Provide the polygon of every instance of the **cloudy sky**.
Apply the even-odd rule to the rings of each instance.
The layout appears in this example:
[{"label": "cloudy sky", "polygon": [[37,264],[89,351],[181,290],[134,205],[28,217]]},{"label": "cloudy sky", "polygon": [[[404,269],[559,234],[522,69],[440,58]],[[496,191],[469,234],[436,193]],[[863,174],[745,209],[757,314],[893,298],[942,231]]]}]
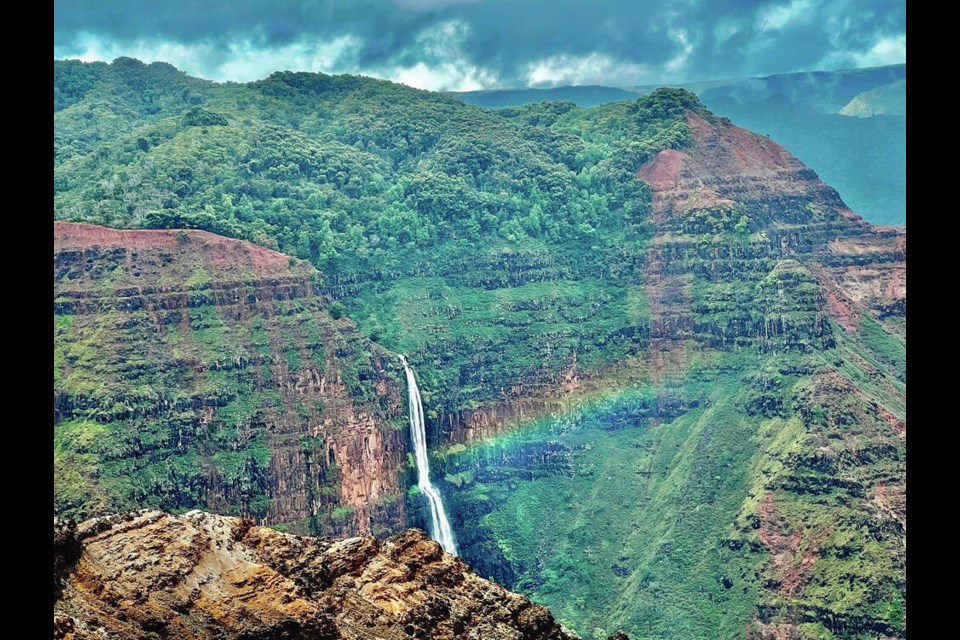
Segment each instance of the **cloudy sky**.
[{"label": "cloudy sky", "polygon": [[371,75],[426,89],[449,90],[590,84],[625,86],[771,74],[790,71],[870,66],[906,62],[905,0],[140,0],[54,0],[54,59],[111,60],[119,56],[171,63],[187,73],[213,80],[251,81],[277,70],[298,70]]}]

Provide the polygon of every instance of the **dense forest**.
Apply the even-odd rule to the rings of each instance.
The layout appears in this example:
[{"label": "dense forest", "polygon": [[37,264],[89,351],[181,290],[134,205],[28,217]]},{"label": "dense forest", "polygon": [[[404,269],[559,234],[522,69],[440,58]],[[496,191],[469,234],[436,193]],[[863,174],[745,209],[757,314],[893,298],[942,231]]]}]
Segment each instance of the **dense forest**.
[{"label": "dense forest", "polygon": [[[456,314],[444,352],[458,355],[457,345],[486,343],[489,370],[455,360],[422,372],[452,408],[494,397],[501,386],[545,365],[556,372],[579,345],[578,362],[585,368],[635,352],[640,335],[614,341],[645,307],[619,277],[633,269],[653,232],[646,217],[650,187],[633,176],[638,166],[662,149],[679,147],[689,138],[685,109],[707,113],[693,95],[681,90],[662,90],[642,98],[586,110],[561,101],[491,112],[451,98],[369,78],[282,72],[256,83],[218,85],[186,76],[169,65],[120,58],[111,64],[55,63],[55,218],[134,228],[195,228],[252,241],[310,262],[322,272],[327,286],[371,337],[400,352],[415,352],[435,338],[418,319],[405,326],[392,320],[410,314]],[[526,341],[500,363],[495,355],[516,338]],[[504,282],[504,265],[511,265],[516,282]],[[513,331],[518,322],[528,328],[520,338]]]},{"label": "dense forest", "polygon": [[[386,390],[399,376],[397,354],[406,354],[420,379],[435,478],[447,501],[462,554],[477,571],[552,607],[559,620],[587,638],[605,638],[621,626],[637,637],[905,637],[905,284],[905,237],[899,230],[876,230],[849,212],[838,195],[768,139],[734,128],[687,91],[673,88],[586,109],[564,100],[489,110],[445,96],[370,78],[282,72],[251,84],[212,83],[185,75],[169,65],[119,58],[110,64],[54,63],[54,218],[121,228],[200,229],[274,249],[324,297],[276,302],[270,319],[220,317],[204,304],[186,305],[188,321],[169,332],[155,318],[108,309],[77,321],[72,298],[55,307],[55,395],[90,408],[92,419],[55,422],[55,473],[61,474],[54,504],[79,517],[138,503],[174,511],[210,507],[210,477],[227,486],[217,509],[265,518],[285,496],[268,489],[276,458],[297,452],[327,461],[321,517],[267,524],[326,536],[352,520],[337,491],[343,456],[332,459],[323,437],[293,438],[331,407],[298,405],[271,391],[293,384],[269,376],[339,365],[349,401],[388,403]],[[117,374],[150,359],[147,342],[173,367],[189,368],[192,382],[220,379],[205,422],[155,412],[138,379]],[[673,215],[637,172],[668,148],[688,152],[701,173],[680,191]],[[425,527],[424,504],[409,463],[394,471],[401,496],[385,495],[376,508]],[[181,270],[190,297],[210,298],[210,278],[187,261]],[[108,293],[137,286],[120,266],[97,283]],[[381,433],[403,445],[404,416],[395,411]],[[280,447],[267,425],[291,430]],[[498,421],[525,425],[511,434],[498,431]],[[843,287],[863,284],[852,303]],[[105,370],[113,387],[95,383]],[[108,354],[111,338],[125,343]]]},{"label": "dense forest", "polygon": [[[822,179],[839,191],[848,205],[874,225],[904,225],[906,221],[906,64],[871,68],[788,73],[769,76],[683,83],[678,86],[696,94],[712,113],[730,118],[738,125],[772,137],[818,173]],[[470,103],[490,107],[518,106],[548,100],[571,100],[582,106],[593,106],[635,98],[656,90],[656,86],[618,88],[601,86],[569,86],[544,89],[491,90],[454,93],[458,98]]]}]

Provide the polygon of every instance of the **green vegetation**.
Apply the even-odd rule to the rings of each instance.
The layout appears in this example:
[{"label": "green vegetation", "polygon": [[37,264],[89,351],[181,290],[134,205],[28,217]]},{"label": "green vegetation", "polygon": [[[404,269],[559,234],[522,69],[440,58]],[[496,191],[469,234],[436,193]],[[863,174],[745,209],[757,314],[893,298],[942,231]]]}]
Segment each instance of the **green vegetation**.
[{"label": "green vegetation", "polygon": [[[340,407],[316,389],[296,387],[328,370],[327,360],[332,357],[348,398],[362,404],[390,429],[383,404],[370,378],[372,347],[349,322],[335,321],[325,313],[325,299],[312,296],[277,300],[239,308],[226,300],[232,286],[247,287],[245,276],[228,273],[200,248],[194,251],[184,245],[182,253],[143,248],[124,256],[128,269],[115,268],[116,251],[87,251],[81,264],[64,263],[64,270],[77,277],[58,280],[54,319],[54,461],[55,473],[54,506],[58,514],[75,518],[150,506],[173,511],[198,507],[263,519],[271,509],[275,480],[271,475],[273,456],[302,445],[277,438],[276,430],[303,431],[302,425],[322,423],[328,416],[337,416]],[[310,486],[318,515],[316,522],[290,522],[293,531],[329,531],[330,520],[344,520],[344,512],[334,514],[339,478],[327,460],[322,440],[304,445],[313,457]],[[132,290],[157,290],[157,284],[173,292],[153,298],[157,306],[148,311],[119,293]],[[84,307],[80,301],[92,291],[99,297],[93,306]],[[265,297],[253,288],[244,294]]]},{"label": "green vegetation", "polygon": [[[735,124],[769,136],[786,147],[838,191],[852,209],[874,224],[906,224],[906,139],[905,64],[874,68],[782,74],[764,77],[689,83],[681,86],[697,94],[705,105],[716,115],[731,118]],[[624,89],[595,86],[568,86],[549,89],[488,90],[454,94],[463,101],[481,106],[514,108],[547,100],[573,101],[584,107],[632,99],[655,90],[653,86]]]},{"label": "green vegetation", "polygon": [[[77,62],[56,63],[55,83],[68,83],[61,92],[77,97],[55,112],[55,218],[129,227],[199,228],[256,242],[311,262],[323,272],[323,288],[341,301],[331,310],[334,319],[347,312],[373,340],[410,357],[444,412],[497,399],[501,389],[528,373],[555,377],[576,358],[578,369],[589,372],[638,353],[645,342],[648,310],[636,277],[652,229],[646,220],[650,188],[634,176],[637,167],[661,149],[684,146],[690,135],[683,114],[689,108],[709,116],[689,92],[666,89],[636,100],[583,110],[570,103],[549,103],[495,112],[460,103],[455,99],[365,78],[277,72],[265,80],[245,85],[208,83],[177,73],[168,66],[121,59],[92,73]],[[218,351],[217,325],[209,324],[202,341]],[[190,276],[188,286],[200,289],[208,282],[201,271]],[[89,120],[108,123],[94,132]],[[287,361],[296,369],[295,353]]]},{"label": "green vegetation", "polygon": [[[473,469],[472,481],[445,487],[457,517],[481,523],[474,535],[460,534],[466,557],[478,557],[476,569],[547,604],[562,621],[587,637],[605,637],[620,627],[655,638],[732,637],[750,615],[757,596],[757,581],[741,578],[751,566],[750,559],[740,558],[724,545],[729,535],[729,516],[746,497],[749,462],[758,449],[750,436],[756,422],[744,420],[734,408],[735,384],[712,384],[719,404],[690,410],[652,430],[649,420],[657,414],[657,390],[638,388],[586,407],[559,420],[546,422],[447,460],[447,468]],[[658,390],[688,405],[704,404],[702,384]],[[728,574],[736,577],[737,589],[725,589],[722,579]]]},{"label": "green vegetation", "polygon": [[863,342],[877,358],[901,379],[905,380],[906,362],[906,350],[905,341],[885,331],[878,322],[868,316],[863,316],[859,323],[859,334]]},{"label": "green vegetation", "polygon": [[354,509],[347,507],[337,507],[333,509],[331,516],[334,521],[341,521],[345,520],[350,517],[353,513]]},{"label": "green vegetation", "polygon": [[[846,395],[844,378],[834,379],[833,349],[802,356],[799,350],[780,356],[720,354],[661,387],[635,387],[588,404],[557,419],[544,420],[496,440],[435,457],[436,472],[452,513],[462,552],[478,571],[549,606],[563,623],[589,638],[605,638],[619,627],[638,637],[675,638],[740,637],[745,626],[756,617],[756,603],[795,607],[821,619],[827,611],[832,625],[805,624],[802,637],[865,637],[903,624],[904,553],[897,530],[879,531],[871,524],[875,506],[867,501],[886,478],[902,475],[905,455],[899,440],[871,402]],[[770,546],[782,545],[783,556],[770,554]],[[875,454],[850,455],[866,446]]]},{"label": "green vegetation", "polygon": [[[106,299],[141,282],[125,262],[105,256],[87,292],[101,297],[85,307],[66,268],[55,301],[55,509],[70,517],[145,505],[174,510],[199,505],[263,518],[274,503],[269,486],[271,466],[289,454],[305,459],[307,515],[287,524],[292,532],[345,531],[356,512],[340,502],[339,469],[329,442],[348,403],[376,413],[393,437],[405,422],[382,391],[384,360],[404,352],[418,372],[432,442],[442,440],[461,412],[537,394],[568,380],[632,373],[566,412],[489,443],[453,446],[434,458],[434,475],[449,503],[463,554],[478,572],[549,605],[564,623],[592,639],[625,627],[633,637],[688,638],[762,636],[771,620],[795,623],[802,638],[902,636],[905,617],[903,492],[905,487],[905,317],[863,317],[856,333],[832,323],[817,276],[802,251],[780,251],[772,221],[810,243],[842,234],[844,218],[827,206],[786,197],[739,207],[690,203],[657,231],[649,218],[651,194],[636,169],[660,150],[688,145],[687,108],[717,122],[687,91],[660,90],[639,99],[584,109],[563,101],[489,111],[438,95],[361,77],[281,72],[249,85],[206,83],[160,65],[121,59],[110,65],[55,64],[55,218],[134,228],[200,228],[286,252],[291,270],[308,262],[321,270],[304,279],[332,299],[279,297],[241,314],[217,300],[214,262],[159,267],[156,286],[185,288],[189,302],[181,308],[131,309]],[[412,458],[407,454],[405,495],[385,496],[373,509],[424,524]],[[301,394],[304,384],[321,376],[343,396]],[[254,276],[242,272],[229,281],[255,300]],[[665,283],[646,279],[657,262]]]}]

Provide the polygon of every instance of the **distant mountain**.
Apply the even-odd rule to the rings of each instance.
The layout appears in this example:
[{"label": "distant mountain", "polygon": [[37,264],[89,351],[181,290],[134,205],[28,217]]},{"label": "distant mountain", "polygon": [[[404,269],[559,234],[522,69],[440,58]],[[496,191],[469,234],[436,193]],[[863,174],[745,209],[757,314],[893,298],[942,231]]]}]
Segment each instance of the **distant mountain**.
[{"label": "distant mountain", "polygon": [[818,71],[772,75],[767,77],[738,79],[699,92],[701,99],[713,109],[732,104],[744,106],[764,103],[775,96],[782,96],[794,105],[808,108],[814,112],[823,114],[839,112],[847,103],[860,93],[906,78],[906,64],[900,64],[874,68],[833,71]]},{"label": "distant mountain", "polygon": [[906,64],[900,64],[873,68],[789,73],[768,76],[699,81],[665,85],[641,85],[621,87],[594,85],[579,85],[548,88],[528,88],[500,89],[446,93],[468,103],[493,108],[524,105],[542,101],[568,100],[585,107],[646,95],[661,87],[682,88],[699,96],[705,101],[727,99],[743,104],[758,103],[776,95],[784,95],[791,103],[808,106],[817,113],[836,113],[859,94],[906,79]]},{"label": "distant mountain", "polygon": [[468,103],[490,108],[497,108],[518,106],[545,101],[571,101],[582,107],[595,106],[615,101],[633,99],[651,91],[645,90],[635,90],[593,85],[588,86],[569,86],[545,89],[528,88],[501,90],[491,90],[464,92],[450,92],[450,94]]},{"label": "distant mountain", "polygon": [[[874,68],[780,74],[764,77],[692,82],[674,85],[695,93],[713,113],[729,117],[739,125],[766,134],[789,149],[839,191],[849,206],[871,223],[885,225],[904,225],[906,221],[906,176],[905,63]],[[645,95],[654,90],[654,86],[613,87],[577,86],[548,89],[526,89],[455,93],[461,100],[490,107],[516,106],[546,100],[570,100],[581,106],[588,106]]]},{"label": "distant mountain", "polygon": [[839,112],[843,115],[862,117],[867,117],[875,115],[906,115],[906,80],[903,79],[859,94],[854,98]]}]

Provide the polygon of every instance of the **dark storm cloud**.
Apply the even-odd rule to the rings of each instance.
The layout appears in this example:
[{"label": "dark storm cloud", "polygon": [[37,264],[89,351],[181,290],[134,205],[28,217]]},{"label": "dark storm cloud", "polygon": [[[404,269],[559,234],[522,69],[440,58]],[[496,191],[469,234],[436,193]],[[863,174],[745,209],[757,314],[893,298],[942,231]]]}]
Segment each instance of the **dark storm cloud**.
[{"label": "dark storm cloud", "polygon": [[905,61],[905,0],[782,0],[768,1],[720,0],[387,0],[309,0],[297,2],[218,0],[105,0],[81,2],[55,1],[55,58],[111,59],[118,55],[167,60],[190,73],[215,79],[249,80],[279,68],[372,74],[430,88],[468,88],[581,83],[636,84],[764,74],[814,68],[835,68]]}]

